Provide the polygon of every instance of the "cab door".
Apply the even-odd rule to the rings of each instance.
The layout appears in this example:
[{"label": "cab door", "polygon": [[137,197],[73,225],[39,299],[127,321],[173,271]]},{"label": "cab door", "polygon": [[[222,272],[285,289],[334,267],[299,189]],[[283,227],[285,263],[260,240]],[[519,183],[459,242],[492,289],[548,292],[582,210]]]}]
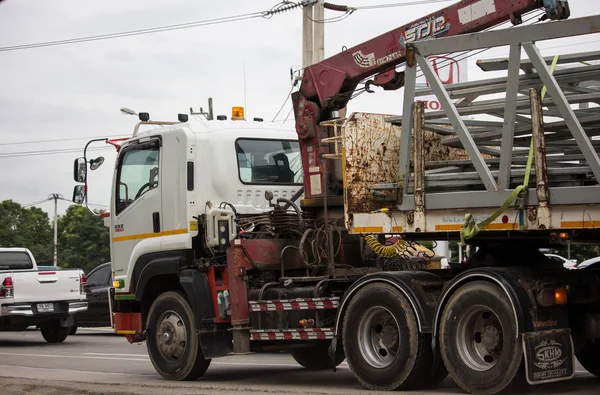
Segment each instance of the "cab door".
[{"label": "cab door", "polygon": [[162,191],[163,187],[161,166],[162,148],[161,139],[157,137],[146,137],[133,142],[123,147],[118,159],[115,172],[112,198],[111,235],[112,246],[111,251],[115,280],[124,280],[124,290],[129,290],[132,269],[140,256],[150,253],[160,251],[160,247],[162,232]]}]

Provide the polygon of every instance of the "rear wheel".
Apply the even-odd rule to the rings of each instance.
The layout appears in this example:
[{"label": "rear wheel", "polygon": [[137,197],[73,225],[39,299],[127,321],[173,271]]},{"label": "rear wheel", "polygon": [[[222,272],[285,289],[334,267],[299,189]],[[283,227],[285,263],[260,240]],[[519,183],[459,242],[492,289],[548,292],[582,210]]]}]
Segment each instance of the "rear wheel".
[{"label": "rear wheel", "polygon": [[576,354],[577,359],[584,368],[592,374],[596,376],[600,377],[600,343],[596,342],[588,341],[582,350]]},{"label": "rear wheel", "polygon": [[518,376],[523,376],[524,369],[521,343],[518,339],[516,324],[512,307],[505,293],[497,286],[488,282],[476,281],[463,286],[450,298],[442,313],[440,331],[440,346],[442,358],[450,374],[456,383],[467,392],[481,394],[496,394],[508,388],[511,383],[517,384],[522,381],[514,379]]},{"label": "rear wheel", "polygon": [[77,325],[72,325],[74,326],[71,326],[69,333],[69,335],[74,335],[76,333],[78,328]]},{"label": "rear wheel", "polygon": [[403,294],[392,286],[385,284],[372,284],[364,287],[352,298],[344,318],[343,335],[344,350],[350,367],[358,381],[365,387],[371,390],[388,390],[421,388],[430,386],[433,374],[431,369],[432,359],[431,343],[426,341],[431,337],[420,333],[416,316],[409,302]]},{"label": "rear wheel", "polygon": [[[291,353],[296,362],[305,368],[311,370],[317,370],[332,369],[334,366],[332,359],[329,354],[329,350],[330,342],[322,342],[310,347],[294,349]],[[335,366],[338,366],[345,358],[343,351],[338,348],[336,352]]]},{"label": "rear wheel", "polygon": [[147,320],[148,333],[147,338],[147,348],[152,363],[158,373],[163,377],[170,380],[195,380],[204,374],[212,361],[204,358],[200,346],[192,311],[188,303],[180,292],[166,292],[158,297],[151,306]]},{"label": "rear wheel", "polygon": [[56,320],[57,321],[51,321],[40,326],[42,337],[49,343],[60,343],[64,341],[68,337],[71,327],[63,327],[60,325],[60,321]]}]

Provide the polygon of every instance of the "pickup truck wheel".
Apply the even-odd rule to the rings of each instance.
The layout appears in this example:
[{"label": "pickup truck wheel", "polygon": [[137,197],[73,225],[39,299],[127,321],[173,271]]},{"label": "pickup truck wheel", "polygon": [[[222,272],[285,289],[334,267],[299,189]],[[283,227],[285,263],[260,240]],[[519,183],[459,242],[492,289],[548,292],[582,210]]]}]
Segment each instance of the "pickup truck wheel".
[{"label": "pickup truck wheel", "polygon": [[42,337],[49,343],[60,343],[64,341],[68,337],[71,327],[61,327],[60,322],[58,321],[51,321],[40,326]]},{"label": "pickup truck wheel", "polygon": [[[292,349],[291,354],[295,361],[303,367],[309,370],[320,370],[331,369],[334,367],[329,352],[330,342],[324,342],[305,348]],[[336,351],[335,367],[339,366],[345,358],[344,354],[340,346]]]},{"label": "pickup truck wheel", "polygon": [[600,377],[600,343],[596,342],[588,341],[582,350],[577,353],[576,356],[581,365],[589,372],[595,376]]},{"label": "pickup truck wheel", "polygon": [[148,314],[147,323],[147,348],[152,363],[157,372],[163,377],[170,380],[195,380],[204,374],[212,361],[204,358],[200,346],[192,311],[188,303],[181,293],[170,291],[159,296],[152,305]]},{"label": "pickup truck wheel", "polygon": [[413,389],[429,386],[432,378],[431,366],[433,358],[431,343],[426,341],[428,337],[420,333],[416,316],[407,298],[395,287],[385,284],[372,284],[364,287],[352,298],[344,318],[343,331],[343,343],[348,363],[357,380],[365,387],[371,390],[380,390]]},{"label": "pickup truck wheel", "polygon": [[463,286],[450,298],[442,313],[440,331],[440,349],[445,365],[454,381],[467,392],[481,394],[495,394],[521,384],[524,380],[524,369],[522,345],[518,338],[514,312],[506,294],[496,285],[483,281],[474,281]]}]

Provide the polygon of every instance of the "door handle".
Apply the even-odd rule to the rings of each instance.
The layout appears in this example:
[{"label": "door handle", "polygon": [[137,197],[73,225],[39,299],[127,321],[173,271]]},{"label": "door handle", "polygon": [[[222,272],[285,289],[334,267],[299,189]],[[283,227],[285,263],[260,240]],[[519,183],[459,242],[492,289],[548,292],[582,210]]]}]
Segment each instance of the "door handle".
[{"label": "door handle", "polygon": [[159,212],[155,212],[152,214],[153,218],[153,229],[154,233],[159,233],[160,231],[160,219]]}]

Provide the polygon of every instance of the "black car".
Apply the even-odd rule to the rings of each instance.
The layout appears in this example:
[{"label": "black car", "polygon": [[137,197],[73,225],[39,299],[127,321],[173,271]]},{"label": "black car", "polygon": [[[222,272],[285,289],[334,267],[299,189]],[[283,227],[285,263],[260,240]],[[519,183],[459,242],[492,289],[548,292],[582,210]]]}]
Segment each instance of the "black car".
[{"label": "black car", "polygon": [[71,330],[71,334],[75,333],[78,327],[110,327],[111,325],[108,295],[108,289],[112,286],[111,266],[109,262],[97,266],[86,275],[87,283],[87,293],[88,307],[87,311],[75,314],[74,317],[75,323]]}]

